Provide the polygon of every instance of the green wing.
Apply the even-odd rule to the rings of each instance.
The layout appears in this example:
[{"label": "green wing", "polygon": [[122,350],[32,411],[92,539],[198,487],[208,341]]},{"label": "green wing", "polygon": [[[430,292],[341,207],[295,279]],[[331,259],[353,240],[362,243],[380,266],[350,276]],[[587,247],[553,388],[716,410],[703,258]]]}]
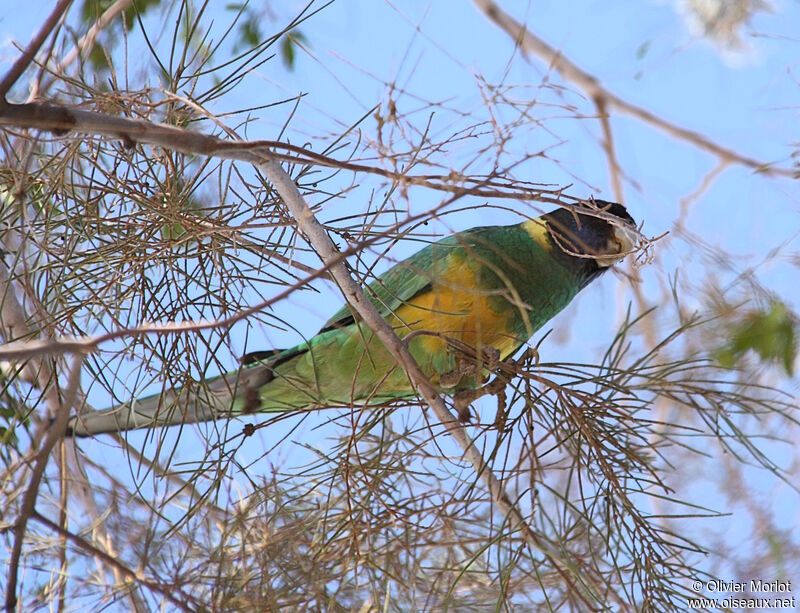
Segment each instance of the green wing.
[{"label": "green wing", "polygon": [[[430,244],[415,254],[391,268],[366,287],[364,292],[384,318],[396,311],[400,306],[422,293],[431,289],[433,279],[446,279],[451,272],[465,264],[476,269],[482,267],[476,263],[482,258],[486,260],[509,259],[511,264],[517,265],[512,255],[518,244],[505,245],[509,238],[521,233],[526,241],[530,240],[528,235],[517,226],[491,226],[473,228],[450,236]],[[352,324],[355,320],[350,305],[345,305],[326,322],[319,332],[324,332]]]},{"label": "green wing", "polygon": [[[454,250],[462,248],[468,232],[464,232],[446,238],[427,246],[415,254],[391,268],[365,287],[365,293],[381,315],[385,317],[394,312],[403,304],[431,288],[433,278],[442,274],[449,264],[450,257]],[[325,323],[320,332],[324,332],[351,324],[355,321],[351,307],[346,304]]]}]

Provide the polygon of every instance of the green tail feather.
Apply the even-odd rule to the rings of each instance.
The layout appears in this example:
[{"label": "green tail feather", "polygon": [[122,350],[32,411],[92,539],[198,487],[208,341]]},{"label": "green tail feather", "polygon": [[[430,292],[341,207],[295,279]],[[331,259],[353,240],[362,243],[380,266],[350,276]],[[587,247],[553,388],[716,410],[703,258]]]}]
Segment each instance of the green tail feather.
[{"label": "green tail feather", "polygon": [[193,423],[212,420],[228,415],[256,412],[260,407],[260,390],[273,379],[274,362],[268,366],[261,363],[217,376],[200,384],[149,396],[99,411],[84,412],[70,419],[68,426],[68,435],[79,437],[144,428]]}]

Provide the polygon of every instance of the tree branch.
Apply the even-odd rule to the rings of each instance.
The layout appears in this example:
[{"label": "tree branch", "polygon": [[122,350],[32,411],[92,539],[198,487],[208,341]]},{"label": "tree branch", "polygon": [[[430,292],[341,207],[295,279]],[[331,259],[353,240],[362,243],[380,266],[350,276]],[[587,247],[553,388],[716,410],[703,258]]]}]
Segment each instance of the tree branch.
[{"label": "tree branch", "polygon": [[527,543],[545,555],[565,581],[584,599],[583,592],[575,585],[572,569],[563,569],[554,557],[559,557],[530,526],[522,514],[506,493],[502,484],[488,465],[463,426],[452,416],[436,389],[424,374],[406,346],[397,336],[389,323],[382,318],[375,307],[367,298],[362,288],[352,277],[343,261],[336,261],[339,255],[332,241],[316,218],[294,182],[276,161],[267,161],[258,166],[273,184],[297,223],[339,286],[346,300],[409,376],[412,383],[424,400],[433,410],[440,423],[455,440],[483,483],[489,491],[493,501],[509,521],[512,527],[520,529]]},{"label": "tree branch", "polygon": [[559,73],[564,80],[575,83],[592,99],[601,106],[605,105],[647,123],[672,136],[690,143],[713,154],[724,161],[745,166],[767,175],[794,177],[798,174],[794,169],[773,166],[773,162],[764,162],[741,154],[716,143],[699,133],[666,121],[647,110],[622,99],[602,86],[597,78],[578,67],[559,51],[549,45],[504,11],[492,0],[473,0],[475,5],[492,21],[512,37],[523,51],[536,55]]},{"label": "tree branch", "polygon": [[0,82],[0,110],[4,106],[7,93],[25,71],[33,60],[41,46],[56,26],[63,16],[70,4],[72,0],[59,0],[52,12],[39,31],[22,54]]},{"label": "tree branch", "polygon": [[14,533],[14,542],[9,563],[5,604],[6,611],[11,612],[16,608],[18,598],[17,594],[18,568],[28,521],[34,514],[40,484],[43,477],[51,451],[56,444],[65,434],[70,411],[77,398],[80,381],[80,374],[83,361],[83,355],[78,355],[73,359],[73,363],[68,376],[67,388],[52,422],[47,429],[40,451],[33,458],[35,462],[29,484],[22,501],[19,516],[15,524]]},{"label": "tree branch", "polygon": [[[387,322],[381,318],[360,287],[349,274],[342,253],[338,252],[322,226],[318,222],[293,181],[282,169],[278,160],[317,164],[376,174],[404,184],[415,184],[457,193],[544,201],[563,205],[561,190],[524,190],[483,189],[485,185],[507,187],[504,183],[496,181],[479,181],[448,175],[409,176],[376,168],[334,160],[298,147],[274,141],[233,142],[159,123],[129,119],[52,105],[26,104],[8,106],[0,110],[0,125],[13,125],[50,130],[60,133],[71,131],[105,135],[121,139],[132,146],[140,142],[158,145],[171,150],[253,163],[262,170],[273,184],[333,278],[339,285],[345,298],[398,362],[425,401],[434,411],[442,425],[454,438],[490,493],[492,499],[514,528],[521,530],[527,543],[546,557],[565,582],[588,605],[592,605],[576,582],[588,587],[568,563],[560,564],[561,552],[533,530],[517,507],[506,494],[502,484],[489,467],[462,425],[454,419],[435,389]],[[218,322],[199,324],[183,324],[180,329],[215,326]],[[86,349],[80,340],[67,350]],[[455,184],[456,180],[467,181],[467,187]],[[96,344],[98,339],[90,339],[89,344]],[[280,151],[291,151],[290,156]]]},{"label": "tree branch", "polygon": [[[101,559],[122,574],[133,579],[162,596],[179,610],[192,611],[187,603],[188,599],[186,594],[174,586],[160,584],[143,577],[104,551],[94,546],[81,537],[66,530],[34,510],[32,517],[37,521],[86,551],[90,554]],[[179,594],[180,598],[175,596],[174,591]]]},{"label": "tree branch", "polygon": [[377,175],[406,186],[416,185],[450,193],[483,197],[545,202],[557,205],[564,205],[562,198],[573,201],[578,200],[564,196],[561,189],[546,188],[542,185],[526,184],[524,188],[516,187],[513,182],[489,178],[474,179],[455,173],[446,174],[412,175],[382,168],[335,159],[292,144],[269,140],[243,141],[227,140],[157,122],[115,116],[56,105],[36,103],[14,104],[9,103],[0,107],[0,126],[13,126],[51,131],[60,136],[72,131],[121,139],[128,146],[145,143],[180,152],[258,164],[267,158],[302,164],[309,164]]}]

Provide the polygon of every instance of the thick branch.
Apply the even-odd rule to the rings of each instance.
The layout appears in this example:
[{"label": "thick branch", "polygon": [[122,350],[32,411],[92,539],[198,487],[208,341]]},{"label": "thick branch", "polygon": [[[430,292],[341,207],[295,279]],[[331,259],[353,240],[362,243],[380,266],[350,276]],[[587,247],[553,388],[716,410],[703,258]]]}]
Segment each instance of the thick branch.
[{"label": "thick branch", "polygon": [[346,300],[367,326],[378,338],[408,375],[410,380],[424,400],[433,410],[437,418],[449,434],[453,436],[481,480],[489,491],[494,502],[514,527],[521,529],[526,541],[546,556],[568,584],[575,589],[575,593],[583,594],[575,585],[571,573],[561,568],[547,544],[529,525],[520,511],[507,495],[502,484],[488,465],[463,426],[452,416],[436,389],[424,374],[407,347],[397,336],[389,323],[382,318],[374,306],[367,298],[362,287],[352,278],[344,261],[337,261],[339,254],[331,239],[316,218],[294,182],[277,162],[269,161],[258,165],[273,184],[302,231],[324,263],[328,266],[331,275],[339,286]]},{"label": "thick branch", "polygon": [[475,179],[454,173],[446,174],[414,175],[332,158],[295,145],[272,140],[244,141],[227,140],[157,122],[115,116],[56,105],[35,103],[17,104],[0,105],[0,126],[13,126],[51,131],[61,136],[71,131],[117,138],[132,147],[142,142],[175,151],[257,164],[268,158],[303,164],[309,164],[377,175],[404,185],[417,185],[451,193],[483,197],[546,202],[558,205],[564,204],[562,198],[575,201],[563,195],[561,189],[553,189],[538,185],[526,184],[523,189],[512,182],[492,177]]}]

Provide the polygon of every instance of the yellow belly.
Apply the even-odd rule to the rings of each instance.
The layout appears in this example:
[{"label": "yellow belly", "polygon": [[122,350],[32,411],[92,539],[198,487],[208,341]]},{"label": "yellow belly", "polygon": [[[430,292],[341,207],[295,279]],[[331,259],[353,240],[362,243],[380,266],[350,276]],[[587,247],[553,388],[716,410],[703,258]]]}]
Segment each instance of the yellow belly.
[{"label": "yellow belly", "polygon": [[404,337],[411,335],[415,338],[410,344],[417,352],[424,352],[429,358],[430,368],[426,369],[433,382],[437,383],[445,364],[452,361],[452,345],[448,348],[447,339],[453,339],[476,349],[494,348],[502,361],[519,347],[519,340],[508,330],[508,313],[495,310],[498,302],[492,293],[481,291],[475,288],[471,271],[465,267],[455,279],[450,274],[447,285],[436,284],[428,291],[413,298],[396,311],[392,323],[399,336]]}]

